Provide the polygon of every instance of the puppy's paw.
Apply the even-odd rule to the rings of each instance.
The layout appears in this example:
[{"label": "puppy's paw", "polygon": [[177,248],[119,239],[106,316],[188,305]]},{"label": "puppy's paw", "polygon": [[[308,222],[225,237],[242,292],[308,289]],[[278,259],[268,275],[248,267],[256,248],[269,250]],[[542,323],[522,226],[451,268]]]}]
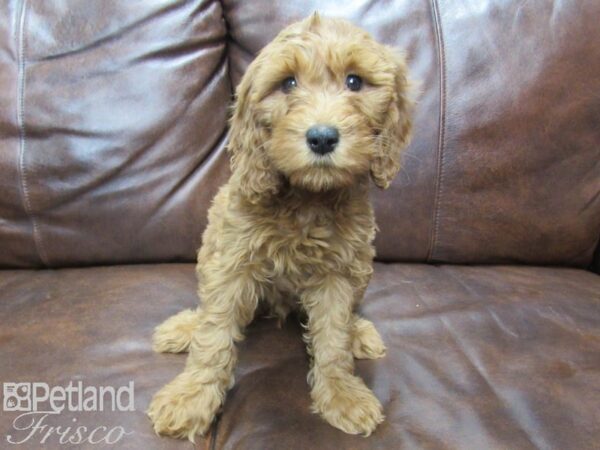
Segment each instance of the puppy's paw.
[{"label": "puppy's paw", "polygon": [[197,376],[192,372],[183,372],[163,388],[153,397],[147,413],[153,423],[155,433],[178,438],[186,438],[193,442],[196,434],[205,434],[209,428],[223,400],[223,394],[217,383],[203,383],[203,376]]},{"label": "puppy's paw", "polygon": [[153,336],[153,350],[160,353],[178,353],[187,351],[191,342],[193,332],[199,322],[199,315],[197,310],[187,309],[169,318],[155,329]]},{"label": "puppy's paw", "polygon": [[353,324],[352,333],[352,352],[354,357],[358,359],[375,359],[384,357],[387,349],[382,339],[372,322],[363,318],[357,318]]},{"label": "puppy's paw", "polygon": [[311,393],[314,401],[312,410],[319,413],[331,425],[349,434],[362,434],[368,437],[384,419],[382,407],[379,401],[359,377],[349,375],[342,378],[331,379],[321,383],[316,384]]}]

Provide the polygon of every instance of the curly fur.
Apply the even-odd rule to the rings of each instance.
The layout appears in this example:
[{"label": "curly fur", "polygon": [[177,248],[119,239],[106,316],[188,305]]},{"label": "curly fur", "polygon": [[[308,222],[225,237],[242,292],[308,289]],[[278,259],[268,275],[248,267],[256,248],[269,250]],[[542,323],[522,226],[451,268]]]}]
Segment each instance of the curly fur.
[{"label": "curly fur", "polygon": [[[286,28],[257,56],[237,88],[228,148],[231,155],[232,177],[214,198],[197,263],[201,309],[183,311],[158,327],[154,336],[154,350],[165,352],[190,351],[184,371],[154,396],[148,412],[157,433],[191,439],[206,432],[231,386],[236,359],[236,343],[243,338],[243,329],[253,318],[259,301],[264,301],[282,320],[292,309],[299,308],[307,317],[305,339],[312,360],[308,378],[314,410],[332,425],[348,433],[369,435],[384,418],[381,404],[360,378],[354,376],[354,358],[380,358],[386,353],[384,343],[372,323],[354,313],[372,275],[373,241],[376,227],[369,199],[369,176],[378,187],[387,188],[400,168],[400,154],[410,138],[410,106],[407,70],[402,56],[373,40],[367,33],[342,20],[314,16]],[[341,139],[335,150],[323,158],[312,153],[306,144],[305,131],[316,123],[337,126]],[[348,73],[361,75],[365,86],[358,92],[348,90],[344,83]],[[299,85],[288,94],[279,89],[283,78],[295,76]]]}]

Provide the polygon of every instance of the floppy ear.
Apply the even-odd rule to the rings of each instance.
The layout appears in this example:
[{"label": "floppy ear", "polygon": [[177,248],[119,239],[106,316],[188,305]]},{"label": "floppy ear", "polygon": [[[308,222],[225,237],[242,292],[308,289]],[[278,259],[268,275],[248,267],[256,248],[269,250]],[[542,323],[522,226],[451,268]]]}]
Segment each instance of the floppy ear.
[{"label": "floppy ear", "polygon": [[232,176],[237,182],[238,189],[250,202],[256,203],[266,195],[278,193],[280,181],[278,175],[272,167],[266,154],[267,132],[258,122],[254,106],[256,100],[252,98],[252,80],[256,71],[256,61],[251,64],[236,90],[236,98],[233,108],[233,113],[230,121],[229,142],[227,148],[231,155],[231,162]]},{"label": "floppy ear", "polygon": [[403,56],[397,54],[390,49],[389,53],[395,65],[394,90],[390,104],[384,124],[375,140],[375,153],[371,162],[370,172],[375,185],[382,189],[387,189],[400,169],[400,159],[402,151],[409,143],[411,135],[411,115],[414,103],[410,97],[410,83],[407,77],[407,68]]}]

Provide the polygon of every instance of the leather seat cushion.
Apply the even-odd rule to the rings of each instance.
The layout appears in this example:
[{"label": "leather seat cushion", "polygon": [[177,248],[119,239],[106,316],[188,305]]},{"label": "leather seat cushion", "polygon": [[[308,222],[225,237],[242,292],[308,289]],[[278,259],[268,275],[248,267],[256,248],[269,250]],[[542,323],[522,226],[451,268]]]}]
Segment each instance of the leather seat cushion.
[{"label": "leather seat cushion", "polygon": [[[235,387],[230,391],[223,411],[209,438],[197,440],[197,447],[217,449],[312,449],[433,448],[438,449],[525,448],[591,449],[600,441],[600,276],[577,269],[495,266],[479,267],[378,264],[361,312],[375,322],[389,349],[385,359],[357,362],[357,371],[384,404],[387,419],[370,438],[349,436],[333,428],[309,411],[308,362],[299,325],[291,318],[280,330],[274,321],[260,318],[249,327],[246,340],[241,344]],[[184,368],[185,356],[153,354],[150,339],[153,327],[181,309],[194,306],[196,283],[192,264],[166,264],[35,271],[0,271],[0,380],[18,382],[38,381],[64,386],[72,380],[95,386],[120,386],[135,381],[135,412],[62,413],[47,420],[48,425],[67,426],[74,417],[79,425],[112,427],[120,425],[133,433],[120,440],[118,448],[190,448],[191,443],[156,437],[144,412],[153,393]],[[0,415],[0,436],[21,436],[11,426],[18,412]],[[57,438],[48,438],[47,448],[60,448]]]}]

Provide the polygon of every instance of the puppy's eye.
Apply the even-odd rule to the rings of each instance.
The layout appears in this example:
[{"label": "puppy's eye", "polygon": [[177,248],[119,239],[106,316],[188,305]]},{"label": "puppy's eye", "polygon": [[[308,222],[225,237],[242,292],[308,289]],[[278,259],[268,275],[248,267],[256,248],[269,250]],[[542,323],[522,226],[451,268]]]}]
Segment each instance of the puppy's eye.
[{"label": "puppy's eye", "polygon": [[282,81],[281,88],[284,93],[288,93],[297,86],[297,82],[295,78],[296,77],[288,77]]},{"label": "puppy's eye", "polygon": [[346,86],[352,91],[359,91],[362,87],[362,79],[359,75],[351,74],[347,76],[346,81]]}]

